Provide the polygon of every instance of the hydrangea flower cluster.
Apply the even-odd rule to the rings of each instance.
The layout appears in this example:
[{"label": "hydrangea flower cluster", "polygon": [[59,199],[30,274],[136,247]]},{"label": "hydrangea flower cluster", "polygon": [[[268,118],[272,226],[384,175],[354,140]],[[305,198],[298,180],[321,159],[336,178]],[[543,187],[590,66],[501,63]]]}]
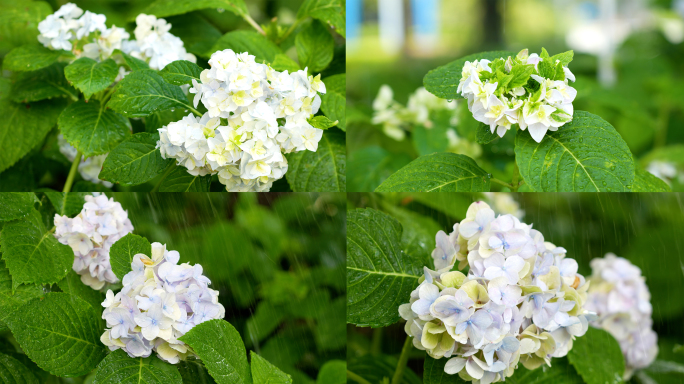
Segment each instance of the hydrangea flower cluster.
[{"label": "hydrangea flower cluster", "polygon": [[671,185],[672,181],[676,180],[680,183],[684,183],[684,173],[679,172],[675,163],[659,160],[654,160],[649,163],[647,167],[647,171],[657,177],[664,181],[669,185]]},{"label": "hydrangea flower cluster", "polygon": [[530,54],[526,48],[514,57],[501,58],[491,61],[484,59],[465,63],[457,91],[467,100],[469,109],[476,120],[490,126],[491,132],[496,132],[501,137],[517,123],[522,130],[529,129],[531,136],[536,142],[540,142],[548,130],[555,131],[562,126],[572,120],[573,110],[573,102],[577,94],[576,90],[568,85],[570,80],[574,82],[575,78],[567,66],[572,57],[571,51],[551,57],[543,48],[541,55]]},{"label": "hydrangea flower cluster", "polygon": [[[459,101],[448,101],[435,96],[422,87],[410,95],[406,107],[395,100],[392,88],[387,85],[382,85],[373,103],[373,111],[372,124],[382,125],[384,134],[395,140],[400,141],[405,140],[407,131],[411,131],[413,127],[419,125],[429,129],[433,127],[435,123],[431,120],[436,112],[447,111],[451,116],[449,124],[453,127],[459,124],[457,109],[459,105]],[[473,157],[478,157],[482,154],[480,145],[458,136],[454,128],[449,128],[445,139],[449,141],[448,151],[463,154]]]},{"label": "hydrangea flower cluster", "polygon": [[196,108],[200,100],[208,110],[201,118],[191,114],[158,130],[160,134],[159,146],[163,158],[173,158],[193,175],[218,174],[219,180],[230,191],[268,191],[274,181],[283,177],[289,167],[283,154],[306,150],[315,152],[324,132],[307,122],[319,110],[321,103],[320,93],[325,93],[326,89],[319,76],[307,76],[306,69],[292,73],[276,71],[268,65],[257,63],[254,56],[244,53],[236,54],[232,49],[214,52],[209,61],[211,69],[205,69],[200,75],[201,83],[194,81],[189,93],[195,93],[194,104]]},{"label": "hydrangea flower cluster", "polygon": [[[163,19],[158,19],[154,16],[141,14],[136,18],[135,40],[130,40],[130,35],[125,29],[114,26],[109,28],[105,25],[106,15],[84,11],[72,3],[68,3],[39,23],[38,28],[40,33],[38,39],[45,47],[56,50],[64,50],[71,51],[77,59],[81,57],[87,57],[99,61],[108,59],[113,55],[115,50],[119,50],[132,56],[146,61],[152,69],[161,69],[172,61],[183,60],[196,61],[195,56],[186,52],[182,41],[177,37],[169,33],[171,26]],[[120,67],[119,81],[125,74],[125,69]],[[118,64],[123,64],[122,58],[116,58]]]},{"label": "hydrangea flower cluster", "polygon": [[485,198],[495,211],[501,214],[510,214],[514,216],[520,220],[522,220],[525,214],[525,211],[521,209],[520,204],[515,199],[512,194],[508,193],[500,192],[484,192]]},{"label": "hydrangea flower cluster", "polygon": [[635,266],[626,259],[609,253],[603,258],[596,258],[591,261],[592,275],[589,279],[591,283],[586,308],[596,313],[599,318],[591,324],[605,330],[615,337],[619,343],[626,362],[625,376],[627,380],[634,371],[649,366],[658,354],[657,335],[652,329],[652,307],[650,303],[650,293],[639,268]]},{"label": "hydrangea flower cluster", "polygon": [[[108,154],[101,154],[103,155],[93,156],[82,160],[78,167],[78,171],[84,180],[97,184],[101,184],[109,189],[114,185],[108,181],[100,180],[98,177],[104,162]],[[69,162],[73,162],[78,154],[78,150],[67,142],[63,135],[59,133],[58,138],[59,151],[66,157]]]},{"label": "hydrangea flower cluster", "polygon": [[203,322],[214,319],[222,319],[225,315],[225,309],[218,301],[219,292],[208,288],[210,280],[204,276],[202,266],[198,264],[192,266],[187,263],[178,264],[181,255],[176,251],[167,251],[166,246],[159,243],[153,243],[151,258],[143,254],[136,254],[131,264],[132,270],[123,277],[123,289],[115,295],[111,290],[107,291],[106,300],[101,304],[105,308],[102,317],[107,322],[107,329],[101,337],[101,342],[111,350],[122,349],[131,357],[148,357],[154,350],[162,360],[175,364],[194,353],[187,345],[178,339],[195,326]]},{"label": "hydrangea flower cluster", "polygon": [[[572,347],[574,338],[585,334],[591,315],[583,308],[589,283],[577,272],[578,264],[574,259],[566,258],[566,250],[544,241],[543,235],[510,214],[495,216],[494,212],[485,202],[475,202],[469,208],[465,219],[454,226],[450,234],[441,231],[436,234],[436,247],[432,254],[436,270],[426,269],[419,286],[411,293],[410,302],[400,306],[399,313],[407,322],[404,330],[413,338],[413,345],[436,359],[449,358],[444,368],[447,374],[457,374],[464,380],[484,384],[501,381],[512,375],[519,361],[528,369],[535,369],[544,364],[551,365],[551,358],[565,356]],[[459,270],[469,266],[468,275],[452,270],[457,261]]]},{"label": "hydrangea flower cluster", "polygon": [[71,246],[75,256],[72,269],[81,276],[81,282],[99,291],[106,283],[115,283],[119,281],[111,268],[109,251],[112,245],[118,240],[132,231],[133,227],[126,211],[122,209],[121,204],[103,195],[95,196],[87,195],[85,199],[85,203],[81,212],[74,219],[56,214],[54,218],[55,230],[55,236],[60,243]]}]

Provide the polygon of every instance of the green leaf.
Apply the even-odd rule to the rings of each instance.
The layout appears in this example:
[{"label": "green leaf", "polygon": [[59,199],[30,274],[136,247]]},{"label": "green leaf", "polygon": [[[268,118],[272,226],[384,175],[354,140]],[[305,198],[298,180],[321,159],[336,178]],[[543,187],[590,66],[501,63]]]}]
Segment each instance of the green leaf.
[{"label": "green leaf", "polygon": [[182,378],[184,384],[217,384],[209,374],[203,364],[198,360],[187,360],[185,361],[181,361],[177,366],[180,374]]},{"label": "green leaf", "polygon": [[114,60],[108,59],[98,63],[98,62],[90,58],[82,57],[67,66],[64,70],[65,75],[68,81],[72,83],[76,88],[82,91],[86,101],[94,94],[106,89],[113,83],[119,73],[118,66]]},{"label": "green leaf", "polygon": [[296,19],[301,20],[307,17],[312,17],[330,25],[342,36],[346,38],[346,27],[345,12],[342,4],[342,0],[306,0],[300,7]]},{"label": "green leaf", "polygon": [[339,121],[338,126],[341,130],[346,131],[346,118],[345,114],[346,108],[346,74],[339,74],[322,79],[326,87],[326,94],[322,95],[321,100],[322,100],[321,109],[327,117],[334,121]]},{"label": "green leaf", "polygon": [[136,58],[124,53],[119,50],[115,50],[116,53],[122,55],[125,62],[131,71],[137,71],[141,70],[150,69],[148,64],[144,61],[140,59]]},{"label": "green leaf", "polygon": [[80,213],[85,203],[84,197],[89,193],[83,193],[71,192],[67,193],[52,191],[44,191],[45,194],[52,204],[58,214],[73,217]]},{"label": "green leaf", "polygon": [[39,384],[38,380],[31,371],[31,370],[19,361],[8,355],[0,353],[0,379],[2,383],[11,384]]},{"label": "green leaf", "polygon": [[291,73],[300,70],[301,68],[298,63],[293,60],[285,54],[279,52],[275,57],[271,64],[272,68],[278,71],[283,71],[287,70]]},{"label": "green leaf", "polygon": [[24,219],[8,223],[3,227],[0,239],[2,246],[2,256],[12,276],[14,290],[23,283],[47,284],[56,283],[64,277],[72,267],[74,256],[70,247],[59,243],[51,232],[47,231],[43,223],[39,212],[34,209]]},{"label": "green leaf", "polygon": [[177,85],[192,84],[193,79],[200,83],[201,83],[200,76],[202,69],[196,64],[186,60],[177,60],[166,65],[160,72],[160,74],[165,81],[171,84]]},{"label": "green leaf", "polygon": [[527,84],[528,81],[535,70],[534,65],[517,65],[512,69],[510,74],[512,78],[507,85],[507,89],[511,89],[521,87]]},{"label": "green leaf", "polygon": [[221,31],[200,12],[194,12],[176,17],[171,20],[173,27],[173,35],[178,36],[184,43],[187,52],[192,53],[198,56],[203,56],[223,34]]},{"label": "green leaf", "polygon": [[141,69],[133,72],[126,76],[117,86],[116,90],[106,106],[128,117],[143,117],[155,112],[175,108],[181,108],[192,110],[192,106],[188,103],[187,98],[179,86],[169,84],[161,77],[157,71],[145,69]]},{"label": "green leaf", "polygon": [[97,100],[86,101],[80,100],[70,105],[59,115],[58,124],[61,132],[66,140],[86,157],[90,157],[107,153],[109,152],[130,135],[131,129],[129,119],[111,110],[107,109]]},{"label": "green leaf", "polygon": [[340,360],[330,360],[323,365],[320,370],[317,377],[316,384],[344,384],[347,382],[346,377],[347,364],[346,361]]},{"label": "green leaf", "polygon": [[491,132],[490,126],[483,123],[479,123],[477,127],[476,135],[476,139],[477,143],[482,144],[489,144],[495,140],[500,138],[496,132],[497,131]]},{"label": "green leaf", "polygon": [[32,45],[25,45],[14,49],[5,56],[3,62],[3,69],[13,71],[32,71],[49,66],[58,60],[61,55],[64,54],[70,55],[70,52],[64,51],[51,50],[42,46],[43,45],[30,44]]},{"label": "green leaf", "polygon": [[295,38],[295,44],[299,60],[300,66],[304,68],[308,68],[309,73],[316,73],[321,71],[327,67],[333,59],[334,47],[334,39],[325,26],[317,20],[314,20],[302,28]]},{"label": "green leaf", "polygon": [[292,380],[291,376],[283,372],[253,351],[250,351],[251,361],[251,371],[254,384],[291,384]]},{"label": "green leaf", "polygon": [[423,380],[424,384],[464,384],[468,383],[457,375],[453,375],[447,374],[444,370],[446,363],[449,359],[448,358],[434,359],[426,355],[424,363]]},{"label": "green leaf", "polygon": [[53,12],[51,7],[48,3],[43,1],[21,2],[6,1],[2,3],[3,10],[0,13],[0,55],[3,55],[13,48],[27,44],[35,44],[39,33],[37,26],[43,20]]},{"label": "green leaf", "polygon": [[339,297],[333,300],[323,313],[319,315],[316,328],[314,332],[315,340],[319,351],[333,351],[346,347],[346,324],[340,320],[345,317],[346,311],[345,297]]},{"label": "green leaf", "polygon": [[632,192],[671,192],[671,188],[661,179],[655,176],[647,171],[637,167],[634,182]]},{"label": "green leaf", "polygon": [[334,192],[342,192],[346,190],[346,149],[344,136],[341,132],[328,131],[321,137],[316,153],[308,150],[286,154],[289,165],[286,177],[291,189],[295,192],[308,192],[312,191],[321,192],[325,191]]},{"label": "green leaf", "polygon": [[30,102],[37,101],[59,97],[69,97],[75,100],[77,99],[78,93],[67,81],[64,75],[65,63],[54,63],[54,64],[36,71],[24,72],[20,72],[12,86],[11,95],[11,100],[15,102]]},{"label": "green leaf", "polygon": [[146,8],[142,13],[151,14],[160,17],[164,17],[182,14],[198,10],[209,8],[227,10],[241,16],[247,15],[248,11],[244,0],[157,0]]},{"label": "green leaf", "polygon": [[574,340],[573,347],[568,354],[568,359],[587,384],[621,383],[625,366],[625,362],[619,345],[615,338],[607,332],[590,326],[588,332],[583,336]]},{"label": "green leaf", "polygon": [[28,215],[32,210],[34,204],[37,200],[34,193],[11,192],[9,193],[0,193],[0,222],[5,221],[9,221],[19,219]]},{"label": "green leaf", "polygon": [[429,115],[432,125],[428,128],[422,124],[418,124],[413,127],[412,138],[414,146],[419,155],[426,155],[431,153],[447,151],[449,144],[447,137],[447,133],[451,125],[452,111],[448,110],[442,110],[438,111],[434,111]]},{"label": "green leaf", "polygon": [[377,188],[376,192],[431,192],[435,191],[446,192],[476,192],[489,191],[490,185],[490,179],[486,172],[478,166],[474,160],[466,156],[452,153],[437,153],[419,157],[392,175]]},{"label": "green leaf", "polygon": [[5,117],[0,122],[0,159],[0,173],[13,165],[33,148],[42,142],[48,132],[55,124],[60,113],[66,105],[65,100],[48,100],[25,104],[14,103],[7,100],[0,100],[0,115]]},{"label": "green leaf", "polygon": [[103,329],[101,321],[101,310],[96,310],[81,298],[64,293],[58,293],[53,292],[45,295],[43,300],[34,300],[21,307],[11,315],[8,323],[18,343],[30,358],[41,368],[57,376],[71,377],[83,375],[89,373],[106,356],[106,349],[99,340]]},{"label": "green leaf", "polygon": [[159,188],[159,192],[210,192],[211,176],[194,176],[188,173],[187,168],[180,166],[176,166],[166,178],[162,182]]},{"label": "green leaf", "polygon": [[178,121],[189,114],[181,109],[176,109],[174,110],[168,110],[154,113],[145,117],[144,119],[145,125],[145,131],[151,133],[157,133],[158,129],[169,124],[169,123]]},{"label": "green leaf", "polygon": [[94,289],[84,284],[81,279],[81,276],[72,270],[67,275],[64,279],[57,283],[58,287],[65,293],[78,297],[84,300],[95,309],[99,310],[102,308],[101,303],[105,300],[105,295],[100,291]]},{"label": "green leaf", "polygon": [[369,146],[350,153],[347,175],[348,182],[347,187],[347,192],[361,192],[374,190],[388,177],[400,169],[411,161],[411,157],[405,154],[397,154],[391,153],[379,146]]},{"label": "green leaf", "polygon": [[403,251],[405,255],[415,260],[420,260],[423,265],[430,267],[434,264],[431,254],[435,247],[435,235],[443,228],[428,216],[424,216],[413,211],[392,205],[384,201],[382,205],[384,211],[389,213],[401,223],[403,229],[401,241]]},{"label": "green leaf", "polygon": [[99,175],[100,179],[127,186],[142,184],[152,179],[163,172],[173,161],[172,159],[163,159],[158,148],[156,148],[156,144],[159,138],[159,133],[148,133],[144,132],[130,136],[113,149],[107,157],[103,165],[102,170]]},{"label": "green leaf", "polygon": [[268,336],[276,329],[286,315],[280,308],[276,308],[269,301],[261,301],[257,306],[252,316],[247,320],[245,328],[246,332],[246,337],[245,339],[254,343],[262,340]]},{"label": "green leaf", "polygon": [[536,192],[613,192],[630,191],[634,180],[635,168],[631,153],[627,145],[618,133],[609,123],[597,116],[583,111],[575,111],[572,121],[559,128],[556,132],[547,132],[540,144],[533,140],[528,132],[520,130],[516,135],[515,146],[516,160],[523,178]]},{"label": "green leaf", "polygon": [[92,384],[138,384],[142,383],[151,384],[182,384],[183,382],[180,374],[176,366],[165,362],[156,357],[152,356],[145,358],[131,358],[122,349],[118,349],[109,354],[100,363],[97,368]]},{"label": "green leaf", "polygon": [[219,319],[203,322],[178,339],[190,346],[201,359],[211,375],[218,384],[251,384],[252,381],[245,348],[239,333],[230,323]]},{"label": "green leaf", "polygon": [[237,53],[247,52],[251,55],[255,56],[257,62],[263,62],[272,63],[278,54],[282,54],[281,49],[274,43],[269,40],[264,36],[255,31],[241,30],[237,30],[224,34],[205,55],[208,57],[214,52],[227,49],[231,49]]},{"label": "green leaf", "polygon": [[507,383],[509,381],[513,384],[584,384],[584,382],[572,366],[568,363],[567,358],[553,358],[551,361],[552,367],[543,366],[534,370],[529,370],[519,365],[512,377],[506,378]]},{"label": "green leaf", "polygon": [[549,61],[552,63],[556,63],[557,60],[560,60],[561,65],[564,66],[568,66],[571,61],[573,60],[574,53],[575,52],[571,50],[569,51],[557,54],[551,57]]},{"label": "green leaf", "polygon": [[684,166],[684,145],[680,144],[676,144],[674,145],[670,145],[663,147],[657,148],[647,154],[641,158],[640,162],[642,166],[647,167],[653,161],[660,161],[673,163],[677,166],[680,167]]},{"label": "green leaf", "polygon": [[460,80],[462,77],[462,70],[466,61],[471,61],[485,59],[490,60],[494,60],[498,58],[507,58],[509,55],[515,57],[516,53],[505,51],[489,51],[470,55],[430,71],[425,76],[423,82],[426,89],[438,97],[450,100],[458,99],[463,97],[457,91]]},{"label": "green leaf", "polygon": [[110,252],[110,261],[114,274],[121,280],[126,274],[132,270],[131,265],[133,258],[136,254],[144,254],[151,257],[151,244],[146,238],[132,233],[128,233],[112,245]]},{"label": "green leaf", "polygon": [[411,292],[417,285],[419,276],[422,275],[422,266],[419,260],[410,258],[402,252],[401,245],[402,227],[397,220],[386,214],[372,209],[355,209],[348,213],[347,222],[347,322],[361,326],[382,327],[396,323],[400,319],[398,311],[399,306],[408,300]]},{"label": "green leaf", "polygon": [[12,278],[9,271],[6,267],[4,261],[0,260],[0,322],[6,322],[10,316],[11,312],[19,308],[26,303],[33,299],[43,297],[44,293],[41,287],[33,284],[27,285],[19,285],[13,292],[12,285]]},{"label": "green leaf", "polygon": [[337,125],[339,121],[332,121],[326,117],[324,116],[316,116],[312,118],[307,121],[315,128],[317,128],[325,130]]},{"label": "green leaf", "polygon": [[[348,370],[362,377],[372,383],[384,383],[383,379],[387,379],[387,383],[392,378],[398,362],[395,357],[380,354],[376,355],[367,354],[359,358],[353,359],[348,362]],[[403,384],[423,384],[423,381],[410,369],[405,369],[404,374],[400,383]],[[351,382],[356,384],[356,381]]]}]

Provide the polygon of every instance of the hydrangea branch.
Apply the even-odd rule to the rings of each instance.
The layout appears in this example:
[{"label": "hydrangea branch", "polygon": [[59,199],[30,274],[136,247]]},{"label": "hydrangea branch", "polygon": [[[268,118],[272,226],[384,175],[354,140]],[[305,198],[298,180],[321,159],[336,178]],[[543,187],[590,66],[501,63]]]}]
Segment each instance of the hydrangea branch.
[{"label": "hydrangea branch", "polygon": [[76,156],[73,161],[66,181],[64,185],[63,192],[68,192],[71,190],[75,177],[77,171],[79,167],[80,161],[81,163],[82,153],[78,151]]}]

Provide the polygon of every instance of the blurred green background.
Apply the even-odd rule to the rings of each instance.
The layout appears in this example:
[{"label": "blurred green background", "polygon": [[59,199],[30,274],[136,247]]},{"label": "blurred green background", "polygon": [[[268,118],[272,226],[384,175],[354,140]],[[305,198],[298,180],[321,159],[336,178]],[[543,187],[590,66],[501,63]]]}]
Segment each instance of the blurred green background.
[{"label": "blurred green background", "polygon": [[[345,194],[270,193],[266,194],[190,193],[111,193],[128,213],[136,234],[145,237],[151,242],[159,242],[180,253],[180,263],[201,264],[205,274],[211,281],[211,288],[219,291],[219,302],[225,306],[225,319],[238,330],[248,350],[253,350],[273,364],[293,377],[293,383],[310,384],[315,383],[322,365],[333,360],[344,361],[346,340],[345,315],[345,216]],[[93,375],[73,379],[52,377],[34,367],[45,383],[89,383]],[[54,210],[44,198],[40,209],[47,222],[54,218]],[[0,351],[11,338],[9,331],[0,332]],[[198,372],[190,371],[194,383],[205,382]],[[95,297],[93,301],[104,301],[104,293],[90,290]]]},{"label": "blurred green background", "polygon": [[[433,132],[434,138],[410,134],[400,142],[384,134],[381,125],[371,123],[373,102],[382,84],[388,84],[394,91],[394,100],[405,106],[410,95],[421,86],[424,75],[430,70],[469,54],[490,50],[508,50],[516,52],[524,48],[539,53],[544,46],[551,54],[573,49],[576,57],[569,67],[578,79],[572,86],[578,90],[574,108],[597,114],[613,124],[629,146],[641,167],[648,169],[665,179],[675,191],[684,191],[684,25],[684,0],[347,0],[348,30],[348,119],[349,191],[372,191],[388,176],[419,155],[448,150],[444,131],[451,127],[463,141],[475,142],[475,121],[462,103],[454,114],[459,123],[440,127],[439,117],[431,114],[430,119],[442,133]],[[503,138],[483,147],[480,156],[471,154],[482,168],[503,180],[511,180],[514,134],[510,133]],[[418,128],[409,124],[408,131]]]},{"label": "blurred green background", "polygon": [[[684,238],[681,233],[684,226],[684,195],[676,193],[659,194],[595,193],[523,193],[511,195],[524,213],[523,220],[544,235],[545,240],[567,249],[568,256],[577,260],[580,274],[591,275],[590,260],[610,252],[628,259],[641,269],[652,296],[654,328],[658,335],[659,351],[658,359],[684,363],[684,351],[674,352],[675,346],[684,344],[684,301],[680,298],[684,289]],[[451,233],[453,224],[464,219],[468,206],[475,200],[489,201],[493,209],[497,211],[492,195],[457,193],[350,193],[348,197],[348,210],[356,208],[371,208],[383,211],[395,217],[403,226],[402,242],[405,253],[425,260],[427,267],[433,267],[430,255],[435,246],[435,235],[440,229]],[[348,369],[367,379],[375,378],[379,381],[385,374],[391,377],[406,336],[403,321],[386,328],[371,329],[348,325],[347,331],[348,343],[347,347]],[[413,348],[408,365],[412,371],[405,375],[404,383],[422,383],[422,370],[425,352]],[[650,372],[646,373],[659,383],[682,383],[682,375]]]}]

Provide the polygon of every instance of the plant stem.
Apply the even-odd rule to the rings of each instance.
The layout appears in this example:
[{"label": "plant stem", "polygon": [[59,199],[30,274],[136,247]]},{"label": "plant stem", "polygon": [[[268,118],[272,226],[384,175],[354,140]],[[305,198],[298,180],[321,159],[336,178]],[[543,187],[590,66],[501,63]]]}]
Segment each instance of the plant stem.
[{"label": "plant stem", "polygon": [[401,383],[403,376],[404,370],[406,366],[412,345],[412,341],[410,336],[407,336],[404,344],[402,350],[394,375],[392,379],[391,384],[397,384]]},{"label": "plant stem", "polygon": [[514,172],[513,179],[511,184],[512,188],[511,187],[512,192],[517,192],[520,185],[519,181],[520,175],[519,168],[516,161],[514,159]]},{"label": "plant stem", "polygon": [[370,352],[372,355],[376,355],[380,353],[381,352],[382,338],[382,333],[383,328],[374,328],[373,331],[371,345]]},{"label": "plant stem", "polygon": [[116,87],[115,85],[108,90],[103,91],[102,97],[100,99],[102,105],[104,106],[107,102],[111,96],[111,95],[114,91]]},{"label": "plant stem", "polygon": [[662,103],[659,112],[659,117],[657,123],[657,129],[656,136],[654,140],[654,147],[656,148],[664,146],[666,144],[667,136],[667,132],[668,128],[671,109],[668,103]]},{"label": "plant stem", "polygon": [[361,384],[371,384],[370,382],[358,375],[348,370],[347,371],[347,378],[354,380]]},{"label": "plant stem", "polygon": [[246,21],[253,27],[261,34],[265,36],[266,34],[264,30],[260,27],[258,23],[256,23],[254,19],[252,19],[249,15],[245,14],[243,17],[245,21]]},{"label": "plant stem", "polygon": [[300,20],[296,20],[286,32],[278,41],[277,43],[279,44],[281,43],[296,29],[300,22]]},{"label": "plant stem", "polygon": [[66,181],[63,190],[63,192],[68,192],[70,191],[75,178],[76,173],[78,169],[78,165],[80,164],[82,156],[82,154],[79,150],[72,164]]},{"label": "plant stem", "polygon": [[201,113],[197,110],[193,108],[188,106],[188,107],[191,111],[192,112],[198,116],[198,117],[202,117],[202,113]]},{"label": "plant stem", "polygon": [[171,164],[166,170],[165,172],[157,183],[151,191],[152,192],[158,192],[159,189],[161,184],[164,180],[171,172],[174,168],[174,164]]},{"label": "plant stem", "polygon": [[490,181],[501,185],[510,188],[512,191],[513,187],[513,186],[505,182],[495,178],[491,178]]}]

